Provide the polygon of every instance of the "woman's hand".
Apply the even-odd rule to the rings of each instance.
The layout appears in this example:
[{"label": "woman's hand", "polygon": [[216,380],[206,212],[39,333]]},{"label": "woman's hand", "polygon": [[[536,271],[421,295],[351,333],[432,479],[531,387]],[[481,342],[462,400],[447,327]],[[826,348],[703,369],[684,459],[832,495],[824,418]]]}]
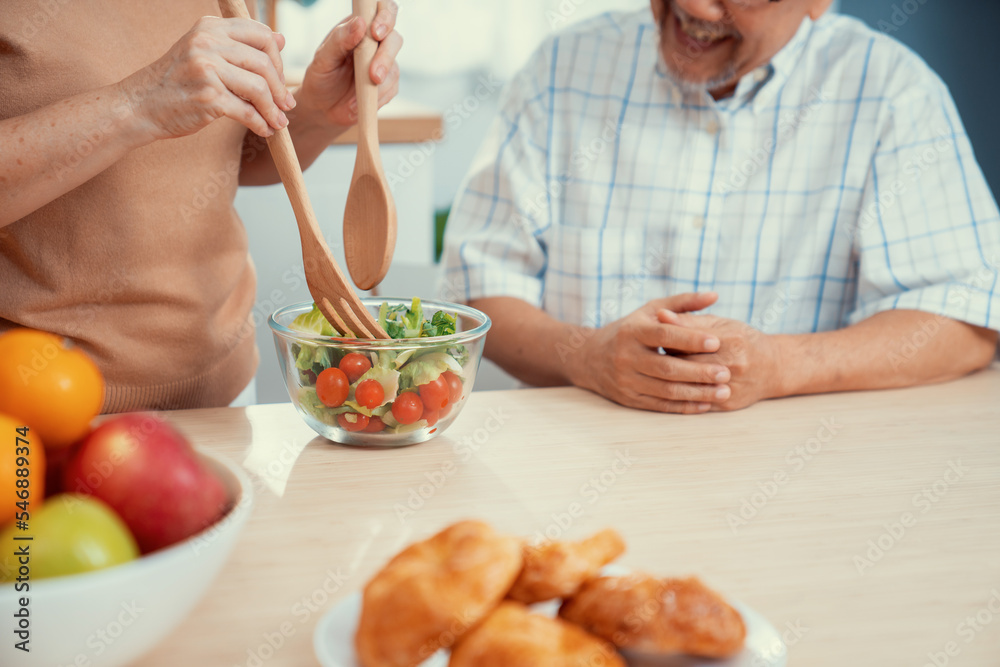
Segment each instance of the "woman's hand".
[{"label": "woman's hand", "polygon": [[403,44],[403,37],[394,30],[398,8],[394,0],[383,0],[378,3],[376,15],[370,27],[359,17],[351,17],[338,24],[322,42],[306,72],[302,87],[297,95],[300,105],[296,112],[296,122],[310,114],[313,123],[345,128],[356,123],[358,115],[354,70],[353,52],[368,31],[379,44],[369,71],[372,82],[378,85],[380,107],[396,96],[399,84],[399,67],[395,60]]},{"label": "woman's hand", "polygon": [[160,59],[119,84],[131,108],[152,140],[180,137],[195,133],[219,118],[230,117],[259,135],[267,137],[289,123],[285,113],[297,104],[285,85],[280,51],[284,46],[284,38],[263,24],[252,20],[204,17]]}]

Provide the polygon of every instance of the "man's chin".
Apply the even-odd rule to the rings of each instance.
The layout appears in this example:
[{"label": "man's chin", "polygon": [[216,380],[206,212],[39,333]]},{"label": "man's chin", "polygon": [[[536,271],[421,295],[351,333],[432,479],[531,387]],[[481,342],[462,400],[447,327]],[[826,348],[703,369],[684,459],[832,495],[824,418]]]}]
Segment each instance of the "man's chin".
[{"label": "man's chin", "polygon": [[735,68],[729,67],[720,74],[716,76],[707,77],[703,76],[699,77],[684,72],[680,72],[671,67],[667,66],[666,71],[674,83],[685,93],[704,93],[716,91],[732,87],[736,82],[736,73]]}]

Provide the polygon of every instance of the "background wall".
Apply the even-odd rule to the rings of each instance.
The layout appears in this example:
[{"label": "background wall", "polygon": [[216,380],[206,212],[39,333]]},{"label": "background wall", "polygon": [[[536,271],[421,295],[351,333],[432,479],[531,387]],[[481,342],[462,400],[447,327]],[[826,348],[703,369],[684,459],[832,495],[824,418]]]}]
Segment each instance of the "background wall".
[{"label": "background wall", "polygon": [[[429,147],[430,157],[412,170],[411,147],[387,147],[382,151],[386,172],[407,177],[392,179],[404,185],[394,188],[402,226],[426,230],[428,245],[433,236],[433,210],[448,208],[496,111],[503,85],[549,32],[610,9],[632,9],[648,6],[648,0],[508,0],[488,3],[481,0],[400,0],[399,29],[407,41],[399,60],[403,73],[399,97],[440,110],[445,117],[445,138]],[[942,77],[951,89],[993,192],[1000,193],[1000,136],[994,118],[1000,105],[1000,93],[993,84],[993,69],[1000,60],[1000,42],[992,34],[1000,23],[1000,3],[995,0],[841,0],[833,6],[842,13],[856,16],[914,48]],[[260,276],[257,307],[257,338],[263,355],[257,384],[260,402],[287,401],[265,319],[276,306],[309,298],[304,286],[296,277],[300,272],[297,238],[285,195],[279,187],[242,190],[236,204],[247,225]],[[283,56],[290,67],[304,66],[328,30],[351,11],[351,0],[319,0],[307,9],[287,0],[280,5],[279,28],[289,39]],[[352,148],[334,148],[306,175],[311,193],[334,252],[342,258],[339,229],[354,152]],[[436,271],[432,265],[416,268],[398,260],[412,259],[412,248],[403,248],[409,255],[396,259],[383,293],[432,297]],[[514,382],[488,362],[477,380],[477,389],[510,387]]]},{"label": "background wall", "polygon": [[840,12],[858,17],[906,44],[919,53],[950,87],[972,141],[975,152],[995,196],[1000,192],[1000,133],[997,122],[997,110],[1000,106],[1000,91],[997,87],[995,70],[1000,60],[1000,43],[995,34],[1000,21],[1000,3],[995,0],[840,0]]}]

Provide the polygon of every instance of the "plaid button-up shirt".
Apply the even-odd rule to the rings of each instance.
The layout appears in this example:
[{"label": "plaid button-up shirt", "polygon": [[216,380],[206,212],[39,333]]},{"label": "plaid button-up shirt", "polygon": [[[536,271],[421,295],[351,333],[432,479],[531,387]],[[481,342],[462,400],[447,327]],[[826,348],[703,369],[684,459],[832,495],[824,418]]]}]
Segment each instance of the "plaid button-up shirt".
[{"label": "plaid button-up shirt", "polygon": [[549,40],[509,86],[499,115],[452,210],[447,232],[442,293],[450,301],[509,295],[537,305],[562,321],[598,327],[627,314],[651,299],[689,291],[716,290],[721,296],[709,313],[748,322],[767,333],[806,333],[840,328],[889,309],[917,309],[1000,330],[1000,216],[946,86],[919,57],[900,44],[851,18],[830,14],[815,22],[806,19],[793,39],[765,66],[743,77],[731,98],[717,102],[706,94],[683,94],[665,73],[652,13],[607,14]]}]

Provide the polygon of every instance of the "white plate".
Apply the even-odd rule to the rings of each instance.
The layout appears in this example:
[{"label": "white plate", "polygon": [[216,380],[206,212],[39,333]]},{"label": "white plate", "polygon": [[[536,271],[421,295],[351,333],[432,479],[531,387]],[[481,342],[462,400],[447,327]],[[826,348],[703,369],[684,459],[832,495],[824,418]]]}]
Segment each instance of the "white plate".
[{"label": "white plate", "polygon": [[[779,633],[764,617],[752,609],[738,602],[730,601],[743,617],[747,632],[745,650],[735,657],[725,660],[711,660],[688,657],[653,657],[626,655],[628,664],[632,667],[786,667],[786,649]],[[354,637],[361,610],[361,593],[355,593],[338,602],[318,622],[314,635],[314,648],[320,663],[324,667],[362,667],[354,651]],[[441,649],[419,667],[447,667],[449,653]],[[554,617],[558,609],[557,601],[534,606],[532,610]]]}]

